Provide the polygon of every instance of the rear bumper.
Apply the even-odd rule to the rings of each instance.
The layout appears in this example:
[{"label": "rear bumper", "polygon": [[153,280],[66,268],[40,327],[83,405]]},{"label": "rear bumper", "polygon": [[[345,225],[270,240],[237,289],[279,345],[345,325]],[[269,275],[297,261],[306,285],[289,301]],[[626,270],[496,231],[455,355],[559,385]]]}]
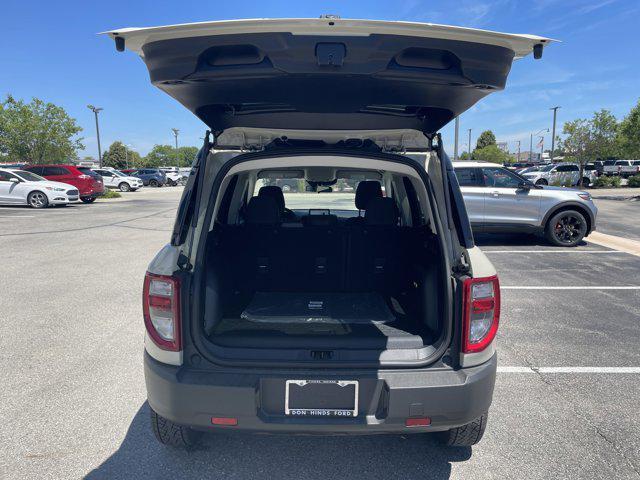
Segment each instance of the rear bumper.
[{"label": "rear bumper", "polygon": [[[445,430],[468,423],[488,410],[491,403],[496,375],[497,355],[480,366],[458,370],[388,370],[356,375],[352,373],[324,374],[295,371],[287,373],[217,372],[170,366],[156,361],[145,352],[144,361],[145,377],[149,404],[158,414],[176,423],[199,429],[218,429],[266,432],[335,434],[414,433]],[[358,418],[326,418],[288,417],[284,415],[285,380],[302,378],[358,380],[360,385]],[[431,425],[427,427],[405,427],[405,420],[410,417],[430,417]],[[231,417],[239,419],[236,426],[211,426],[211,417]]]}]

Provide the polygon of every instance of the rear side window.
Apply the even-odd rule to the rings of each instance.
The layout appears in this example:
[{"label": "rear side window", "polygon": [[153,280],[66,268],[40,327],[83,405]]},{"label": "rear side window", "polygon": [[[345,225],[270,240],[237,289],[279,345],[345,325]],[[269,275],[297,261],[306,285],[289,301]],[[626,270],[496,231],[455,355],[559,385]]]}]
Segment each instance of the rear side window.
[{"label": "rear side window", "polygon": [[472,168],[455,168],[455,173],[458,180],[459,185],[463,187],[482,186],[482,181],[478,169]]},{"label": "rear side window", "polygon": [[576,165],[562,165],[557,167],[556,171],[559,172],[575,172],[579,171],[579,167]]},{"label": "rear side window", "polygon": [[44,166],[42,175],[47,176],[53,176],[66,175],[69,173],[67,169],[60,167],[45,167]]},{"label": "rear side window", "polygon": [[489,187],[500,188],[517,188],[523,182],[522,178],[503,168],[497,167],[482,168],[484,180],[484,184]]}]

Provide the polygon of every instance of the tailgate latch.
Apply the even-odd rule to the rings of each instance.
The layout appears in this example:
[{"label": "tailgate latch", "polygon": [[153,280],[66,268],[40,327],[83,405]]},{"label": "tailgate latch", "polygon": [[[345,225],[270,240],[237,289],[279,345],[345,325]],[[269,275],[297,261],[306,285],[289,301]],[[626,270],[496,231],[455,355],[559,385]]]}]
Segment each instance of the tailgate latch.
[{"label": "tailgate latch", "polygon": [[316,54],[318,66],[327,66],[340,67],[343,65],[346,54],[346,46],[341,43],[318,43],[316,46]]}]

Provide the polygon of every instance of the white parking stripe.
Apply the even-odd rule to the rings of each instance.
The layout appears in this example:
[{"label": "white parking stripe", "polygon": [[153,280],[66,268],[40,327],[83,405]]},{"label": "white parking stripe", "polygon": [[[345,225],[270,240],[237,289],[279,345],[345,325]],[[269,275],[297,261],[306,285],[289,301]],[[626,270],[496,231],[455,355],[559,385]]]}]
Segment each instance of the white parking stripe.
[{"label": "white parking stripe", "polygon": [[640,367],[533,367],[511,366],[499,366],[497,369],[498,373],[595,373],[618,374],[640,374]]},{"label": "white parking stripe", "polygon": [[640,290],[640,286],[502,286],[501,284],[500,289],[503,290]]},{"label": "white parking stripe", "polygon": [[482,250],[485,254],[494,253],[563,253],[577,253],[600,254],[614,254],[627,253],[622,251],[612,250],[570,250],[566,249],[558,250],[486,250]]},{"label": "white parking stripe", "polygon": [[0,218],[33,218],[33,215],[7,215],[5,216],[0,216]]}]

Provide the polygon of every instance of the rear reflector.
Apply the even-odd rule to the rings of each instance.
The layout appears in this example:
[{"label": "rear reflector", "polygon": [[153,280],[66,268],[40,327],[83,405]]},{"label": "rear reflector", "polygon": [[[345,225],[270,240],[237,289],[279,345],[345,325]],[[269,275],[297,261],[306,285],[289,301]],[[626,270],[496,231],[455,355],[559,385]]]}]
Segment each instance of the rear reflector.
[{"label": "rear reflector", "polygon": [[482,278],[471,278],[464,281],[463,292],[463,318],[462,349],[463,353],[471,353],[483,351],[494,339],[498,329],[500,310],[500,288],[497,276]]},{"label": "rear reflector", "polygon": [[210,422],[214,425],[235,426],[239,423],[238,422],[237,418],[225,417],[212,417]]},{"label": "rear reflector", "polygon": [[431,423],[430,417],[422,417],[420,418],[410,418],[406,419],[405,424],[406,428],[407,427],[429,426]]}]

